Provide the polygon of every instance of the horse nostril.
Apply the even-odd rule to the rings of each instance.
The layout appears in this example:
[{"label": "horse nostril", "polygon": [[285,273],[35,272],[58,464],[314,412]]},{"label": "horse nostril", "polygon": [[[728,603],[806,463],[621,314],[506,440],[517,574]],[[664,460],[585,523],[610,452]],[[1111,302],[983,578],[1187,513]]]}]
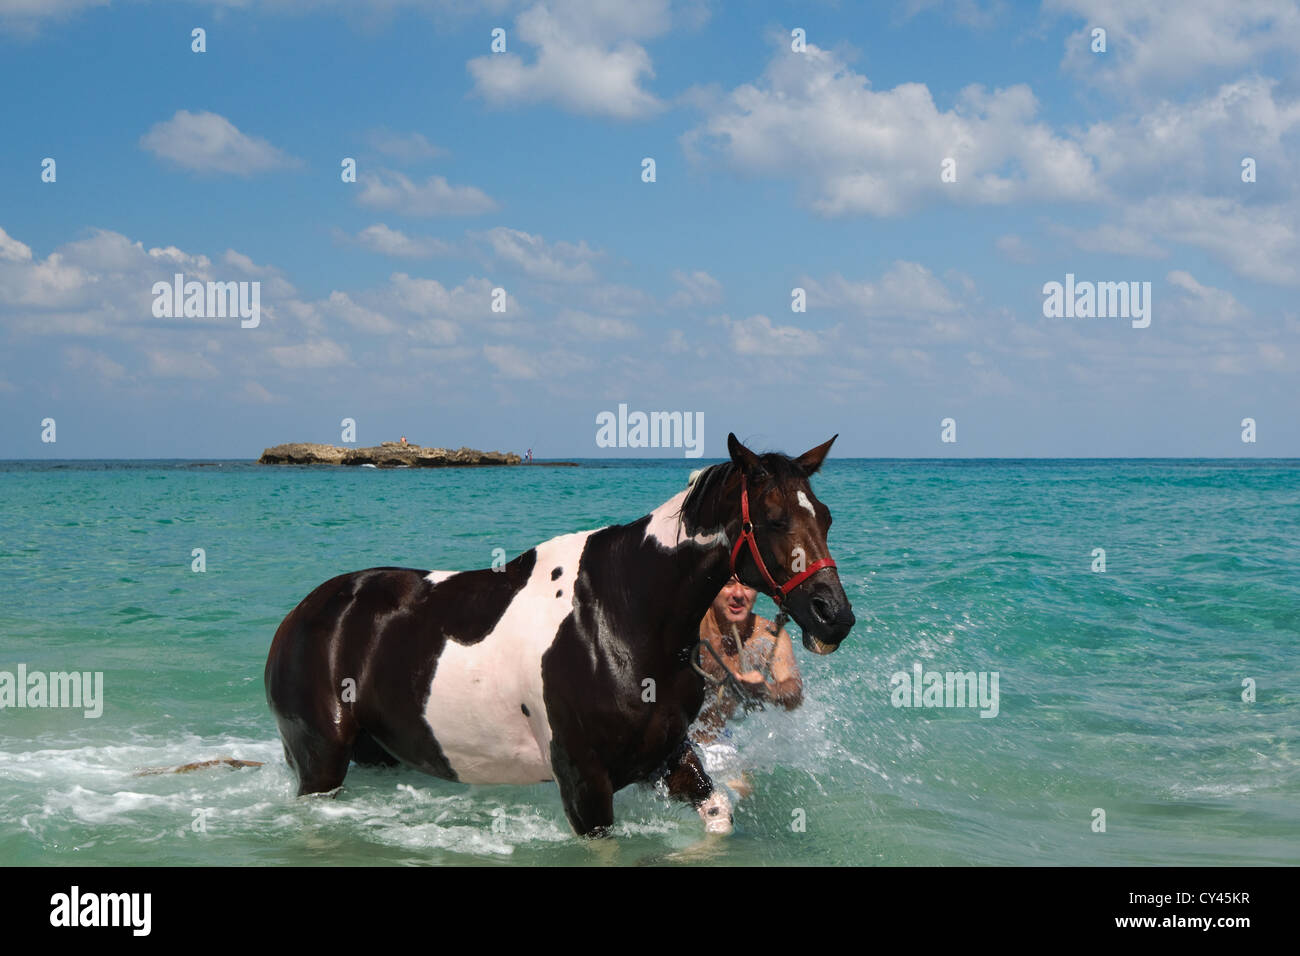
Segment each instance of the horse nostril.
[{"label": "horse nostril", "polygon": [[819,596],[814,596],[810,603],[813,614],[822,624],[828,624],[832,622],[836,616],[836,612],[832,603],[823,597]]}]

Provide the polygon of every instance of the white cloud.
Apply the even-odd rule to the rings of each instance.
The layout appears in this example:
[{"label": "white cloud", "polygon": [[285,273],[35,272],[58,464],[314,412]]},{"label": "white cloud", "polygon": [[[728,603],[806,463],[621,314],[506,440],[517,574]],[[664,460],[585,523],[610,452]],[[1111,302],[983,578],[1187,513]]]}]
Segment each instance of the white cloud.
[{"label": "white cloud", "polygon": [[642,86],[644,80],[654,76],[652,62],[645,48],[635,41],[657,37],[669,28],[671,17],[667,0],[619,3],[606,0],[554,0],[550,3],[539,3],[520,13],[506,42],[521,42],[535,49],[534,59],[528,62],[516,52],[493,53],[470,60],[466,65],[475,83],[475,92],[490,104],[497,107],[548,101],[572,112],[631,120],[653,114],[664,108],[662,102]]},{"label": "white cloud", "polygon": [[0,303],[51,308],[76,304],[83,300],[87,286],[97,281],[97,277],[68,262],[64,254],[56,251],[43,260],[22,263],[16,266],[8,262],[0,261]]},{"label": "white cloud", "polygon": [[32,260],[32,252],[29,246],[10,237],[4,229],[0,227],[0,260],[6,260],[12,262],[25,262]]},{"label": "white cloud", "polygon": [[498,204],[481,190],[472,186],[451,186],[444,176],[432,175],[424,183],[416,183],[402,173],[381,168],[375,174],[362,174],[360,178],[362,189],[357,201],[368,207],[391,210],[403,215],[419,217],[462,215],[475,215],[495,210]]},{"label": "white cloud", "polygon": [[[148,303],[153,302],[145,276],[154,267],[156,250],[146,253],[141,243],[132,242],[120,234],[104,230],[94,230],[88,238],[65,243],[44,259],[24,258],[20,249],[10,258],[0,257],[0,304],[5,304],[52,310],[79,307],[85,312],[80,319],[50,313],[41,319],[33,317],[26,323],[28,331],[60,331],[73,328],[83,332],[102,331],[109,315],[124,313],[142,303],[148,316]],[[204,256],[186,261],[196,273],[201,273],[211,264]],[[175,257],[184,258],[178,250],[174,250]]]},{"label": "white cloud", "polygon": [[1261,343],[1258,347],[1257,353],[1260,360],[1264,365],[1274,367],[1280,366],[1284,364],[1286,359],[1286,355],[1284,351],[1273,343]]},{"label": "white cloud", "polygon": [[262,284],[262,294],[278,298],[287,298],[296,294],[295,288],[284,277],[280,270],[274,267],[258,265],[249,256],[229,248],[222,256],[222,262],[237,273],[254,278]]},{"label": "white cloud", "polygon": [[64,365],[71,370],[88,372],[96,376],[103,384],[114,384],[126,379],[126,370],[122,365],[102,353],[88,349],[82,346],[69,346],[63,350]]},{"label": "white cloud", "polygon": [[228,173],[246,176],[269,170],[298,164],[297,160],[262,139],[244,134],[223,116],[209,112],[192,113],[186,110],[178,110],[172,119],[154,125],[140,140],[141,147],[183,168],[202,173]]},{"label": "white cloud", "polygon": [[[1201,85],[1212,73],[1253,67],[1273,52],[1293,57],[1300,52],[1300,7],[1292,0],[1254,0],[1239,3],[1216,0],[1145,0],[1139,4],[1126,0],[1044,0],[1044,11],[1075,16],[1085,22],[1065,40],[1064,66],[1079,77],[1127,96],[1141,98],[1156,90],[1191,81]],[[1091,51],[1091,31],[1097,26],[1107,29],[1107,53],[1097,55]]]},{"label": "white cloud", "polygon": [[699,305],[715,305],[723,301],[723,288],[720,282],[703,270],[697,270],[687,274],[680,270],[673,270],[672,278],[682,287],[667,300],[670,308],[687,308]]},{"label": "white cloud", "polygon": [[895,347],[889,351],[889,357],[894,364],[911,376],[923,378],[928,378],[934,374],[935,368],[932,356],[923,350],[907,347]]},{"label": "white cloud", "polygon": [[1297,238],[1297,226],[1300,222],[1300,205],[1295,201],[1264,206],[1247,206],[1234,199],[1187,195],[1153,198],[1126,212],[1126,223],[1135,229],[1146,229],[1166,240],[1189,244],[1209,251],[1241,276],[1281,285],[1300,285],[1300,243]]},{"label": "white cloud", "polygon": [[460,337],[460,328],[452,322],[444,319],[432,318],[426,318],[410,326],[408,330],[411,337],[438,347],[445,347],[453,345]]},{"label": "white cloud", "polygon": [[305,330],[318,338],[337,323],[370,336],[390,336],[404,333],[407,338],[437,346],[451,345],[460,338],[460,321],[486,318],[490,311],[490,284],[485,279],[469,278],[462,284],[450,289],[435,280],[414,277],[401,272],[392,274],[386,284],[379,287],[352,293],[334,289],[326,299],[312,303],[293,301],[286,303],[286,310]]},{"label": "white cloud", "polygon": [[392,320],[377,312],[355,303],[346,292],[336,290],[331,292],[322,310],[342,320],[354,329],[373,334],[389,334],[395,331],[398,327]]},{"label": "white cloud", "polygon": [[294,369],[309,369],[329,367],[346,363],[348,359],[346,350],[340,344],[328,339],[318,339],[299,344],[273,347],[268,351],[274,362],[282,367]]},{"label": "white cloud", "polygon": [[634,337],[638,334],[638,329],[633,323],[619,319],[595,316],[576,310],[565,310],[558,319],[559,326],[577,334],[580,338],[587,341],[613,339],[624,339]]},{"label": "white cloud", "polygon": [[542,236],[504,227],[497,227],[489,231],[472,234],[474,238],[489,245],[496,257],[517,267],[531,277],[552,282],[593,282],[597,276],[590,262],[602,255],[599,251],[591,249],[583,239],[576,244],[563,241],[548,243]]},{"label": "white cloud", "polygon": [[522,349],[511,345],[484,345],[483,354],[496,369],[499,376],[508,379],[531,380],[535,379],[545,381],[550,388],[563,383],[567,376],[591,366],[591,362],[583,356],[560,349],[553,349],[543,352]]},{"label": "white cloud", "polygon": [[386,129],[380,129],[370,132],[369,143],[381,153],[403,162],[411,163],[438,157],[446,154],[446,150],[431,143],[421,134],[417,132],[402,134]]},{"label": "white cloud", "polygon": [[[98,336],[112,346],[100,349],[77,343],[60,353],[62,366],[102,385],[130,384],[162,396],[188,388],[185,382],[230,381],[232,400],[257,404],[290,401],[314,370],[349,367],[360,371],[401,364],[406,375],[387,378],[384,384],[405,387],[422,378],[463,384],[481,378],[484,368],[499,380],[532,379],[548,390],[576,388],[574,374],[596,364],[587,354],[603,341],[623,341],[640,334],[638,327],[615,313],[563,303],[546,314],[555,321],[529,322],[529,309],[511,298],[507,317],[491,314],[492,281],[472,275],[455,286],[398,271],[376,286],[359,290],[336,289],[315,302],[298,299],[278,269],[230,248],[214,259],[173,246],[148,248],[117,233],[98,231],[59,247],[47,257],[23,259],[22,244],[5,233],[7,255],[0,259],[0,334]],[[153,283],[170,280],[175,271],[198,281],[254,276],[267,288],[280,284],[291,293],[274,302],[262,296],[263,320],[257,331],[240,331],[237,322],[156,318],[152,315]],[[570,269],[600,255],[584,243],[533,242],[509,236],[547,267]],[[594,289],[625,305],[629,297],[596,284],[543,284],[544,288],[572,294],[574,303]],[[271,383],[282,370],[300,370],[285,394],[271,392]],[[510,343],[484,344],[504,329],[513,334]],[[560,335],[572,336],[574,351],[554,345]]]},{"label": "white cloud", "polygon": [[149,370],[153,375],[164,378],[209,379],[219,376],[218,370],[205,358],[197,353],[162,349],[147,349],[145,355],[149,364]]},{"label": "white cloud", "polygon": [[[1111,205],[1119,211],[1116,220],[1088,229],[1054,225],[1050,231],[1089,251],[1144,258],[1166,258],[1171,242],[1203,248],[1240,275],[1279,284],[1300,283],[1297,270],[1296,201],[1277,198],[1293,193],[1300,169],[1290,142],[1300,130],[1300,100],[1277,96],[1278,82],[1253,75],[1234,80],[1184,103],[1164,100],[1131,115],[1093,124],[1081,135],[1081,143],[1096,160]],[[1257,162],[1259,183],[1241,182],[1241,161],[1247,154]]]},{"label": "white cloud", "polygon": [[[905,83],[883,93],[872,90],[866,77],[851,70],[835,55],[809,43],[806,54],[793,54],[783,42],[759,82],[738,87],[682,140],[689,154],[698,158],[715,151],[734,167],[753,174],[790,176],[807,184],[813,209],[824,215],[897,215],[926,202],[1004,203],[1034,199],[1083,200],[1101,195],[1092,162],[1076,142],[1055,135],[1047,125],[1033,121],[1039,105],[1025,84],[990,92],[978,86],[965,87],[952,110],[940,111],[924,83]],[[956,183],[941,182],[940,160],[951,157],[956,161]]]},{"label": "white cloud", "polygon": [[[519,0],[190,0],[188,5],[204,10],[215,10],[218,17],[228,8],[243,10],[258,9],[272,15],[302,16],[344,14],[353,25],[360,23],[365,29],[372,32],[389,25],[398,13],[407,10],[424,15],[436,25],[454,28],[466,20],[486,14],[503,15],[519,5]],[[44,22],[69,19],[84,10],[109,6],[113,0],[0,0],[0,30],[33,35]],[[178,0],[168,0],[168,5],[179,6]],[[156,6],[163,6],[163,0],[156,0]]]},{"label": "white cloud", "polygon": [[899,260],[877,281],[850,281],[836,273],[823,282],[810,278],[805,280],[810,306],[827,307],[843,307],[863,316],[880,316],[954,313],[960,308],[947,289],[928,269],[919,263]]},{"label": "white cloud", "polygon": [[[151,267],[166,269],[180,270],[206,280],[210,275],[211,261],[207,256],[200,254],[189,254],[174,246],[150,248],[147,253]],[[109,234],[119,244],[131,245],[126,238],[115,233]],[[138,242],[133,244],[137,248],[142,249],[142,245]]]},{"label": "white cloud", "polygon": [[534,379],[539,377],[539,370],[536,357],[531,353],[513,346],[503,345],[485,345],[483,351],[485,356],[494,365],[501,376],[514,379]]},{"label": "white cloud", "polygon": [[[137,335],[161,325],[176,329],[178,320],[153,317],[154,282],[172,282],[175,273],[183,273],[188,281],[230,281],[249,275],[261,283],[262,320],[271,325],[276,313],[275,298],[291,296],[294,288],[274,268],[256,265],[247,255],[229,249],[215,265],[206,255],[188,253],[173,246],[147,248],[112,230],[93,230],[88,237],[63,244],[44,259],[13,260],[0,257],[0,307],[0,322],[28,334]],[[189,319],[186,325],[195,326],[209,320]]]},{"label": "white cloud", "polygon": [[245,381],[239,391],[235,393],[235,398],[240,401],[256,404],[270,404],[282,401],[282,399],[269,391],[262,384],[252,381]]},{"label": "white cloud", "polygon": [[[103,381],[122,381],[121,362],[125,361],[134,381],[212,377],[216,374],[246,374],[268,359],[268,348],[284,344],[275,289],[292,293],[292,287],[273,267],[260,265],[238,250],[228,250],[216,265],[205,255],[190,253],[173,246],[148,248],[118,233],[98,229],[86,237],[60,246],[46,258],[15,262],[0,259],[0,327],[25,335],[95,337],[114,340],[126,349],[127,359],[116,353],[110,358],[101,352],[73,351],[65,356],[71,367],[88,369]],[[254,275],[262,285],[262,323],[256,331],[241,331],[239,322],[218,318],[162,318],[153,316],[155,282],[171,283],[174,273],[182,271],[188,281],[230,281],[242,275]],[[221,334],[243,335],[252,347],[230,353],[224,361],[219,360]],[[287,298],[283,315],[315,314],[310,307]],[[196,333],[204,333],[197,345]]]},{"label": "white cloud", "polygon": [[359,231],[356,237],[356,241],[367,248],[385,255],[404,258],[428,258],[452,253],[454,249],[452,244],[440,239],[431,237],[411,237],[382,223],[377,223]]},{"label": "white cloud", "polygon": [[579,308],[593,313],[628,317],[642,314],[657,308],[654,298],[640,288],[616,283],[597,282],[592,284],[582,284],[566,286],[544,286],[539,288],[538,295],[545,301],[567,307]]},{"label": "white cloud", "polygon": [[41,23],[47,20],[66,19],[84,10],[108,5],[111,0],[0,0],[0,30],[23,34],[34,34]]},{"label": "white cloud", "polygon": [[1185,293],[1176,305],[1178,320],[1206,321],[1219,324],[1230,323],[1247,315],[1247,311],[1230,292],[1201,284],[1186,271],[1176,270],[1167,274],[1167,281]]},{"label": "white cloud", "polygon": [[1052,232],[1073,242],[1076,247],[1085,251],[1139,258],[1168,258],[1169,252],[1157,244],[1146,231],[1131,225],[1120,225],[1112,223],[1106,223],[1090,229],[1080,229],[1062,226],[1052,226]]},{"label": "white cloud", "polygon": [[995,242],[995,249],[1010,261],[1020,264],[1032,264],[1036,259],[1035,250],[1018,235],[1014,234],[1000,236]]},{"label": "white cloud", "polygon": [[[461,285],[448,289],[436,280],[412,277],[405,273],[394,273],[390,278],[390,286],[381,293],[382,301],[390,302],[395,307],[423,317],[459,320],[481,319],[490,316],[492,284],[488,280],[474,277],[467,278]],[[515,311],[518,307],[512,300],[508,307]]]},{"label": "white cloud", "polygon": [[810,331],[791,326],[777,326],[765,315],[757,314],[743,320],[733,321],[723,316],[722,325],[730,331],[732,347],[742,355],[776,356],[785,357],[812,355],[822,351],[822,346],[816,334]]},{"label": "white cloud", "polygon": [[1200,190],[1219,193],[1230,187],[1240,187],[1240,162],[1246,154],[1254,158],[1270,180],[1294,181],[1297,160],[1284,139],[1300,130],[1300,99],[1287,100],[1276,97],[1277,81],[1254,75],[1233,80],[1198,98],[1182,102],[1163,100],[1132,115],[1095,123],[1081,136],[1081,145],[1096,161],[1099,174],[1113,194],[1141,198],[1157,192]]},{"label": "white cloud", "polygon": [[976,29],[987,29],[999,21],[1008,10],[1005,0],[991,0],[986,6],[977,0],[906,0],[902,12],[903,18],[911,18],[919,14],[937,10],[945,20],[951,20]]}]

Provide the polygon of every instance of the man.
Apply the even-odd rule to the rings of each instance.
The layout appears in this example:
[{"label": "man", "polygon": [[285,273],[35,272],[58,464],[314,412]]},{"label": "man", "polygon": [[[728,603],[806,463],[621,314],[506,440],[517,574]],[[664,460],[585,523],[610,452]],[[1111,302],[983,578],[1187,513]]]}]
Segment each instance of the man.
[{"label": "man", "polygon": [[[738,755],[725,724],[742,703],[731,682],[726,679],[718,660],[722,661],[731,677],[748,697],[769,704],[775,703],[790,711],[802,703],[802,685],[789,634],[783,629],[773,637],[772,623],[752,612],[758,591],[746,587],[734,575],[719,593],[700,625],[700,639],[717,654],[717,658],[705,647],[698,648],[701,667],[718,683],[707,688],[706,699],[692,731],[692,739],[701,749],[706,771],[711,774],[735,771]],[[739,796],[746,796],[753,790],[745,774],[727,783]]]}]

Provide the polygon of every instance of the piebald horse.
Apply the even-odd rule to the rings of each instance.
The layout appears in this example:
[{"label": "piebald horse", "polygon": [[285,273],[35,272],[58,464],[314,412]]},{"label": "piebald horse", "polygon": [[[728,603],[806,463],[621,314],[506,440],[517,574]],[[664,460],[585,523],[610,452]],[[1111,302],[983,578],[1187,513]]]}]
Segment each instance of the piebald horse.
[{"label": "piebald horse", "polygon": [[333,791],[341,785],[352,759],[360,764],[409,765],[438,777],[466,783],[558,783],[567,818],[578,835],[603,835],[613,823],[613,793],[634,782],[663,780],[671,797],[692,802],[711,833],[731,831],[730,801],[711,782],[686,735],[704,700],[704,682],[691,663],[702,617],[731,574],[773,598],[802,627],[804,647],[817,654],[832,653],[856,620],[826,545],[831,516],[809,486],[835,438],[796,458],[751,452],[732,435],[728,437],[729,461],[709,467],[685,490],[635,522],[556,537],[519,555],[501,568],[456,572],[382,567],[340,575],[315,588],[285,619],[275,633],[265,671],[266,691],[300,795]]}]

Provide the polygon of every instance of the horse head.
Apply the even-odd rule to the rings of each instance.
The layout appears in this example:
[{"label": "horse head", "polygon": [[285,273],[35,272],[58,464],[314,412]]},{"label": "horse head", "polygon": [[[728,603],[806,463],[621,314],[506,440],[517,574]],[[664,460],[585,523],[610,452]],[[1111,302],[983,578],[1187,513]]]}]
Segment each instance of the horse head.
[{"label": "horse head", "polygon": [[826,541],[832,519],[829,510],[813,493],[808,479],[818,471],[837,436],[795,458],[776,453],[756,454],[729,433],[728,448],[733,468],[725,484],[725,498],[740,500],[734,519],[728,526],[728,537],[732,542],[731,569],[745,585],[767,594],[802,627],[804,647],[816,654],[832,654],[856,622]]}]

